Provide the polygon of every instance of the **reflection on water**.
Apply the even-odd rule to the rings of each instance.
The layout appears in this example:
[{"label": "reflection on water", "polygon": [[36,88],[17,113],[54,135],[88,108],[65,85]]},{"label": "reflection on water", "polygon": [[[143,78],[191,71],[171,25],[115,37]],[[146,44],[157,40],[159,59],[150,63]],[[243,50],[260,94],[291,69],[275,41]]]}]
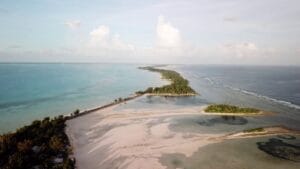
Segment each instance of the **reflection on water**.
[{"label": "reflection on water", "polygon": [[[295,144],[291,144],[284,141],[285,140],[280,140],[282,139],[289,140],[295,140],[296,138],[297,137],[286,135],[282,136],[277,136],[279,137],[278,138],[270,138],[270,139],[264,142],[257,142],[257,145],[259,149],[275,157],[292,161],[296,162],[300,162],[300,146]],[[279,138],[282,138],[280,139],[277,139]]]},{"label": "reflection on water", "polygon": [[200,125],[207,126],[214,126],[216,124],[220,124],[237,125],[243,125],[248,123],[248,120],[242,117],[236,116],[220,116],[222,117],[218,117],[207,120],[200,121],[196,122]]},{"label": "reflection on water", "polygon": [[[208,145],[200,148],[190,156],[179,153],[167,154],[163,154],[160,160],[161,164],[165,166],[168,169],[186,168],[193,169],[238,169],[243,168],[248,169],[252,168],[259,169],[299,169],[299,148],[300,144],[299,136],[283,135],[285,136],[271,136],[255,138],[251,138],[227,140],[222,142]],[[262,146],[261,148],[270,150],[271,152],[276,153],[280,152],[280,157],[267,153],[259,148],[257,143]]]},{"label": "reflection on water", "polygon": [[184,107],[195,106],[201,106],[209,104],[205,101],[205,100],[195,96],[183,97],[172,97],[154,96],[143,96],[141,97],[136,99],[129,102],[125,105],[121,105],[123,106],[116,109],[137,109],[142,108],[146,109],[148,108],[152,109],[171,108],[175,108],[180,107],[180,108]]},{"label": "reflection on water", "polygon": [[208,102],[204,101],[206,100],[196,96],[192,96],[179,97],[161,96],[147,96],[143,98],[145,99],[140,99],[139,101],[144,103],[145,104],[162,104],[182,106],[189,106],[198,105],[196,106],[208,104]]}]

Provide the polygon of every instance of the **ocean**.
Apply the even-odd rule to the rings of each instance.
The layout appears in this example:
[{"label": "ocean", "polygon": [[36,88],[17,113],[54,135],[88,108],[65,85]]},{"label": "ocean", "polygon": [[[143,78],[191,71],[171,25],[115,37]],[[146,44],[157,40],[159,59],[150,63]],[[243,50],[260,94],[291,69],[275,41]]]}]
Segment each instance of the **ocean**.
[{"label": "ocean", "polygon": [[190,81],[190,84],[200,95],[195,98],[193,102],[198,104],[203,103],[210,104],[214,103],[229,104],[245,107],[254,107],[266,111],[271,112],[275,114],[265,118],[260,118],[266,121],[269,121],[268,125],[282,125],[291,128],[300,130],[300,67],[290,66],[255,66],[203,65],[171,65],[168,69],[173,69],[179,72]]},{"label": "ocean", "polygon": [[0,133],[12,131],[36,119],[41,119],[47,116],[53,117],[57,115],[65,114],[69,114],[77,109],[83,110],[103,105],[111,102],[115,99],[121,97],[126,97],[138,90],[143,90],[150,86],[160,86],[167,82],[161,80],[159,74],[151,73],[137,69],[137,67],[142,65],[126,64],[0,64]]},{"label": "ocean", "polygon": [[[110,102],[117,98],[128,96],[136,91],[145,89],[151,86],[160,86],[167,83],[161,79],[159,74],[138,69],[137,67],[145,65],[131,64],[0,64],[0,133],[12,131],[36,119],[41,119],[47,116],[51,117],[62,114],[68,114],[77,109],[82,110],[99,106]],[[300,119],[300,67],[274,66],[231,66],[209,65],[170,65],[165,68],[176,70],[189,80],[191,85],[200,95],[192,98],[188,98],[172,99],[168,101],[158,98],[150,101],[153,102],[176,104],[180,106],[185,105],[220,103],[233,104],[243,106],[257,107],[267,111],[277,112],[281,115],[275,117],[273,121],[282,121],[289,124],[293,127],[298,128]]]}]

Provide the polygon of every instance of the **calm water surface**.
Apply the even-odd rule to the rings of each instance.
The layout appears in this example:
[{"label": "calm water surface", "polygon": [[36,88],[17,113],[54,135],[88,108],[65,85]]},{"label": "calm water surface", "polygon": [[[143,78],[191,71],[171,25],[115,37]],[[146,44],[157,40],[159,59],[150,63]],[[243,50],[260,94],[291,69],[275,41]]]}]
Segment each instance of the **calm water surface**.
[{"label": "calm water surface", "polygon": [[[36,119],[40,119],[46,116],[53,116],[61,114],[67,114],[76,109],[85,109],[102,105],[109,102],[118,97],[125,97],[133,93],[138,90],[142,90],[150,86],[160,86],[167,82],[161,80],[159,74],[137,69],[137,67],[143,65],[123,64],[0,64],[0,133],[13,130]],[[270,117],[266,120],[264,120],[267,124],[271,123],[288,125],[293,128],[300,128],[300,67],[273,67],[251,66],[223,66],[201,65],[171,65],[166,68],[178,70],[183,76],[189,80],[191,85],[200,95],[195,97],[183,98],[144,97],[135,101],[134,104],[128,104],[128,107],[161,107],[174,105],[179,106],[202,105],[213,103],[223,103],[254,107],[269,111],[276,112],[276,116]],[[209,124],[215,121],[204,121],[207,119],[202,119],[202,124]],[[181,123],[187,123],[188,117]],[[247,121],[256,121],[251,119]]]},{"label": "calm water surface", "polygon": [[76,109],[85,109],[98,106],[110,102],[116,98],[128,96],[138,90],[144,89],[150,86],[159,86],[167,82],[161,80],[159,74],[151,73],[137,69],[141,65],[121,64],[0,64],[0,133],[10,131],[29,123],[35,119],[40,119],[46,116],[55,116],[61,114],[68,114]]}]

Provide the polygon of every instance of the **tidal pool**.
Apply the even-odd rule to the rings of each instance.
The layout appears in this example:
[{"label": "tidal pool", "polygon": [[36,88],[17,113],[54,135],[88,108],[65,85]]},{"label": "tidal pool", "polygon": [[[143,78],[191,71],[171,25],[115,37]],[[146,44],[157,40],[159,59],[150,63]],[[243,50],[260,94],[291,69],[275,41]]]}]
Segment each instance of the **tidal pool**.
[{"label": "tidal pool", "polygon": [[271,136],[256,138],[239,139],[229,140],[219,143],[212,144],[199,148],[192,156],[188,157],[182,154],[165,154],[161,157],[160,162],[169,169],[183,168],[188,169],[235,169],[239,168],[246,169],[280,169],[284,168],[291,169],[298,169],[300,166],[300,140],[299,136],[284,135],[286,136],[276,135],[278,136]]}]

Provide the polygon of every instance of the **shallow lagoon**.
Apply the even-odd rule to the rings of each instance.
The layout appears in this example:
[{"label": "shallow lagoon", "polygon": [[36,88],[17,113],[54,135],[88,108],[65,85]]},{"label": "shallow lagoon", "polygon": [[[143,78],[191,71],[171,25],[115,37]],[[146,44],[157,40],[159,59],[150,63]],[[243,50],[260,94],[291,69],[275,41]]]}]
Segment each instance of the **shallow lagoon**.
[{"label": "shallow lagoon", "polygon": [[[247,169],[254,168],[262,169],[291,168],[300,168],[300,137],[295,135],[275,135],[273,136],[268,136],[249,138],[232,139],[210,144],[200,148],[190,156],[178,153],[163,154],[160,159],[160,163],[170,169],[182,168],[193,169],[219,169],[227,168],[232,169],[243,168]],[[125,110],[136,110],[136,114],[145,109],[161,110],[170,111],[183,108],[192,108],[196,105],[200,105],[199,110],[199,115],[181,115],[160,117],[156,122],[150,125],[157,125],[167,119],[169,124],[168,128],[175,133],[181,133],[193,137],[194,134],[212,134],[223,135],[240,132],[244,130],[260,127],[275,126],[281,125],[293,128],[299,127],[299,125],[292,123],[288,120],[282,120],[283,113],[278,112],[271,115],[263,116],[227,116],[205,115],[200,113],[200,107],[208,103],[202,102],[201,96],[186,98],[154,97],[147,97],[145,96],[122,105],[115,109],[120,111]],[[298,161],[293,161],[284,157],[292,156]],[[283,155],[274,155],[278,150],[283,152]],[[288,154],[284,154],[285,149]],[[295,153],[291,153],[290,148]]]},{"label": "shallow lagoon", "polygon": [[[298,169],[300,166],[300,155],[299,157],[300,147],[300,138],[298,137],[292,140],[283,139],[279,136],[269,136],[267,137],[253,138],[230,140],[205,146],[198,149],[199,150],[190,157],[187,157],[181,154],[165,154],[161,157],[160,162],[169,169],[181,168],[192,169],[221,169],[225,168],[230,169],[238,169],[236,168],[251,169],[255,168],[258,169],[283,169],[281,168]],[[298,157],[294,157],[298,160],[294,161],[288,159],[284,159],[285,156],[280,157],[271,155],[259,149],[258,144],[264,144],[272,142],[276,142],[276,139],[279,143],[272,145],[270,149],[274,148],[275,146],[288,147],[294,146],[295,152],[298,153]]]}]

